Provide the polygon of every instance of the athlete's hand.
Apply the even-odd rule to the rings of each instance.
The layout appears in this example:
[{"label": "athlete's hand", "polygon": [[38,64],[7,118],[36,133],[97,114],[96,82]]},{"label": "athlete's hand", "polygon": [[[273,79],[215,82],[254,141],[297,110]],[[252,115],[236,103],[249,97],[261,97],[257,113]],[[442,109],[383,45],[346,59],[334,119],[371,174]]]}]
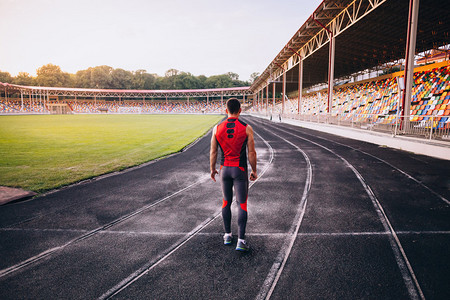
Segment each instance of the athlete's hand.
[{"label": "athlete's hand", "polygon": [[252,171],[250,175],[250,179],[251,181],[255,181],[258,177],[256,173],[257,172]]},{"label": "athlete's hand", "polygon": [[215,168],[214,170],[211,170],[211,177],[214,182],[216,182],[215,175],[219,173],[218,172]]}]

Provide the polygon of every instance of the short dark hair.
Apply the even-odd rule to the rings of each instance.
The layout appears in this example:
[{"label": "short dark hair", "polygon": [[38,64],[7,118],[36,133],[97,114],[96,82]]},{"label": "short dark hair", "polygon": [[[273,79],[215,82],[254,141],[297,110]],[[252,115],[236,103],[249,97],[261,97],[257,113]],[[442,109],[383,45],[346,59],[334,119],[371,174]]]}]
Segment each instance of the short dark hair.
[{"label": "short dark hair", "polygon": [[228,99],[226,104],[228,112],[228,113],[233,114],[237,114],[239,112],[240,108],[240,103],[238,99],[234,98],[229,98],[231,99]]}]

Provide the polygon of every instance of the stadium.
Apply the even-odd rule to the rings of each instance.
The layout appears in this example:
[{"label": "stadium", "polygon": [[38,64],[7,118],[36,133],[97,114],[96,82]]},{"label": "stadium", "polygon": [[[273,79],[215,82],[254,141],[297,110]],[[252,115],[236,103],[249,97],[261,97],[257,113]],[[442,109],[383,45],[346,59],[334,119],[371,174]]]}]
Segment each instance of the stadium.
[{"label": "stadium", "polygon": [[[164,90],[84,88],[23,85],[0,81],[0,171],[1,200],[0,213],[0,298],[5,299],[245,299],[450,299],[450,249],[450,33],[449,8],[438,0],[323,0],[251,85],[221,88]],[[249,185],[247,234],[252,249],[244,254],[222,245],[221,192],[219,184],[210,181],[209,166],[212,127],[225,119],[226,100],[237,97],[241,104],[241,119],[253,127],[258,161],[258,179]],[[237,204],[232,205],[232,216],[238,216]],[[231,231],[238,232],[234,218]]]}]

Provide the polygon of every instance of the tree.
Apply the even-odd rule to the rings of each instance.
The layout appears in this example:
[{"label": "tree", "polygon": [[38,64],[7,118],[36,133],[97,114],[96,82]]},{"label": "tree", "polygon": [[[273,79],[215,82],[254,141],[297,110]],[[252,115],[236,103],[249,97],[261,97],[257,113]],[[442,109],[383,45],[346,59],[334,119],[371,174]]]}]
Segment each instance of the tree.
[{"label": "tree", "polygon": [[0,82],[7,83],[11,83],[12,81],[12,75],[11,77],[10,73],[6,72],[1,72],[0,70]]},{"label": "tree", "polygon": [[231,78],[230,79],[234,81],[235,79],[236,81],[239,80],[239,75],[237,73],[229,72],[225,74],[227,75]]},{"label": "tree", "polygon": [[34,78],[29,75],[29,73],[25,72],[19,72],[17,76],[13,79],[14,84],[28,86],[30,86],[34,84]]},{"label": "tree", "polygon": [[199,89],[203,89],[206,88],[206,82],[208,78],[204,75],[201,75],[197,76],[197,77],[199,84]]},{"label": "tree", "polygon": [[140,69],[133,73],[133,78],[132,80],[134,89],[143,89],[147,90],[154,89],[156,79],[154,75],[150,74],[148,74],[146,70]]},{"label": "tree", "polygon": [[70,75],[62,71],[59,66],[50,63],[37,69],[37,75],[36,80],[38,85],[43,86],[51,86],[56,87],[69,86]]},{"label": "tree", "polygon": [[131,89],[133,85],[133,74],[129,71],[127,71],[119,68],[117,69],[113,69],[111,73],[111,86],[112,88],[125,89]]},{"label": "tree", "polygon": [[93,88],[93,86],[91,84],[91,74],[92,68],[90,68],[86,70],[81,70],[76,72],[75,77],[75,84],[74,82],[75,87],[82,88]]},{"label": "tree", "polygon": [[224,75],[214,75],[209,77],[206,81],[206,88],[222,88],[233,87],[233,82],[231,78],[226,74],[222,74]]},{"label": "tree", "polygon": [[106,89],[114,87],[111,85],[112,79],[111,74],[113,70],[113,68],[105,65],[101,66],[98,66],[91,69],[90,83],[91,87],[101,89]]},{"label": "tree", "polygon": [[260,74],[259,72],[255,72],[251,74],[250,77],[250,83],[254,83],[257,78],[258,78]]},{"label": "tree", "polygon": [[179,71],[175,69],[170,69],[165,72],[165,77],[170,77],[175,76],[179,74]]}]

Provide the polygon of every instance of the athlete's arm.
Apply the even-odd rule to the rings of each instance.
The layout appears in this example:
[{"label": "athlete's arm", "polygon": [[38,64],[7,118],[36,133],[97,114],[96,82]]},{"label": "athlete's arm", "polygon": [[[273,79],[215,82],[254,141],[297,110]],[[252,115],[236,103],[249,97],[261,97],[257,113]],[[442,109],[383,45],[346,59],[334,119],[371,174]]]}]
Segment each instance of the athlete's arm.
[{"label": "athlete's arm", "polygon": [[215,179],[215,175],[218,174],[218,170],[217,172],[215,165],[216,166],[217,157],[218,149],[218,144],[215,136],[217,128],[217,126],[215,126],[212,133],[211,143],[210,154],[210,165],[211,177],[213,181],[217,181]]},{"label": "athlete's arm", "polygon": [[254,136],[252,127],[249,125],[247,125],[246,130],[247,135],[248,139],[247,145],[248,147],[248,159],[252,170],[250,176],[250,180],[253,181],[257,179],[258,178],[257,173],[257,156],[255,148]]}]

